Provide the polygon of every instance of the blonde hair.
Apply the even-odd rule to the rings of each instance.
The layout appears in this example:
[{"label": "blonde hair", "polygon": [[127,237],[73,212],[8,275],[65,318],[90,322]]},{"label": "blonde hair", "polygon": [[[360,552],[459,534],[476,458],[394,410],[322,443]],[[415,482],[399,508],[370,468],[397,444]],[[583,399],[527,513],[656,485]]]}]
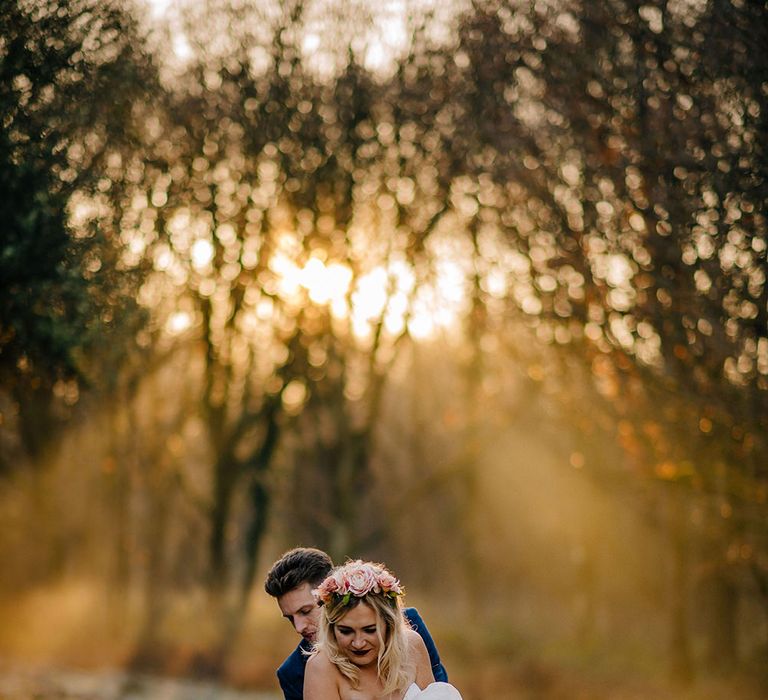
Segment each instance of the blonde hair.
[{"label": "blonde hair", "polygon": [[335,627],[348,611],[359,605],[366,605],[372,609],[376,615],[379,644],[377,671],[384,695],[404,690],[409,684],[407,623],[403,614],[399,596],[395,598],[379,593],[370,592],[362,597],[352,597],[345,603],[342,597],[338,596],[323,605],[318,633],[318,641],[314,649],[324,651],[330,660],[350,682],[353,688],[359,687],[360,673],[358,668],[339,647],[335,635]]}]

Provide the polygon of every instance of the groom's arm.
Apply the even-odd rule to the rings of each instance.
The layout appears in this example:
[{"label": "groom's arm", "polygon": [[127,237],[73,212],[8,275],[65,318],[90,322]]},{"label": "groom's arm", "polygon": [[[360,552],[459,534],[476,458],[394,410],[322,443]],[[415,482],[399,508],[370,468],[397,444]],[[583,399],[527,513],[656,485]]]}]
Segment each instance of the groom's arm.
[{"label": "groom's arm", "polygon": [[435,644],[424,622],[415,608],[406,608],[404,612],[411,626],[422,638],[425,644],[429,657],[435,681],[447,682],[448,678],[447,673],[441,661]]},{"label": "groom's arm", "polygon": [[303,682],[301,686],[297,686],[293,679],[279,673],[277,674],[280,686],[285,700],[303,700]]},{"label": "groom's arm", "polygon": [[303,700],[303,688],[306,662],[306,658],[302,653],[300,645],[283,663],[277,670],[276,673],[285,700]]}]

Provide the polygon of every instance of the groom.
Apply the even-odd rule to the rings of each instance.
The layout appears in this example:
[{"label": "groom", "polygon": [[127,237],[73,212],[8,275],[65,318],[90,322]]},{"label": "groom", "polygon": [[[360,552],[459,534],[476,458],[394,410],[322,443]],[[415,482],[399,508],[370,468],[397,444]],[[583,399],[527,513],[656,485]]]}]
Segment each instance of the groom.
[{"label": "groom", "polygon": [[[305,652],[310,650],[315,639],[319,621],[320,609],[311,591],[325,579],[334,566],[328,554],[318,549],[301,547],[290,550],[274,563],[267,575],[265,582],[265,591],[276,599],[282,614],[303,639],[277,670],[277,675],[285,700],[303,700],[303,686],[307,656]],[[430,634],[415,608],[405,608],[404,614],[412,626],[424,640],[431,662],[433,674],[436,681],[447,681],[447,675]]]}]

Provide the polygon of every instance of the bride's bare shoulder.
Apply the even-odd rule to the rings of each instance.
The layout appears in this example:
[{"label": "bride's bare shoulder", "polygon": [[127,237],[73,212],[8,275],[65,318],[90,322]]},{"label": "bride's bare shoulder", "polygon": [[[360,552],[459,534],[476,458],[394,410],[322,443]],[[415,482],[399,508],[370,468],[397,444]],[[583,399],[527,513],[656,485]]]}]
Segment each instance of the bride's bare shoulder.
[{"label": "bride's bare shoulder", "polygon": [[319,673],[335,671],[336,669],[334,665],[330,660],[327,654],[322,649],[318,649],[309,656],[306,666],[307,672]]},{"label": "bride's bare shoulder", "polygon": [[408,654],[410,661],[415,667],[416,684],[421,688],[425,687],[434,680],[431,664],[426,646],[423,640],[419,634],[412,630],[408,630],[407,638],[408,640]]},{"label": "bride's bare shoulder", "polygon": [[409,648],[414,649],[419,649],[423,647],[426,651],[426,648],[424,642],[421,636],[414,630],[410,628],[406,628],[406,637],[408,642]]},{"label": "bride's bare shoulder", "polygon": [[310,656],[307,662],[304,686],[304,700],[326,700],[339,697],[338,670],[324,651],[318,650]]}]

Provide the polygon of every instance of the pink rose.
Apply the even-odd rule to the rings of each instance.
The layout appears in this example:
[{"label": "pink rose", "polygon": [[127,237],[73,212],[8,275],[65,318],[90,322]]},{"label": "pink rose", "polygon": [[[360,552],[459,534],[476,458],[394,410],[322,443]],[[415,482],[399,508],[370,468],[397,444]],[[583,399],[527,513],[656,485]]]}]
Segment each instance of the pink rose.
[{"label": "pink rose", "polygon": [[315,596],[324,602],[329,602],[333,593],[339,592],[339,581],[333,576],[329,576],[322,582],[314,592]]},{"label": "pink rose", "polygon": [[352,568],[347,573],[347,581],[349,593],[357,597],[361,597],[367,594],[376,587],[377,580],[376,573],[377,573],[371,565],[360,562],[359,565]]},{"label": "pink rose", "polygon": [[389,571],[381,571],[378,576],[378,583],[382,591],[386,593],[390,592],[398,595],[403,592],[399,580],[394,577]]},{"label": "pink rose", "polygon": [[332,591],[342,595],[347,593],[349,590],[349,586],[343,571],[337,569],[331,576],[335,586],[334,590]]}]

